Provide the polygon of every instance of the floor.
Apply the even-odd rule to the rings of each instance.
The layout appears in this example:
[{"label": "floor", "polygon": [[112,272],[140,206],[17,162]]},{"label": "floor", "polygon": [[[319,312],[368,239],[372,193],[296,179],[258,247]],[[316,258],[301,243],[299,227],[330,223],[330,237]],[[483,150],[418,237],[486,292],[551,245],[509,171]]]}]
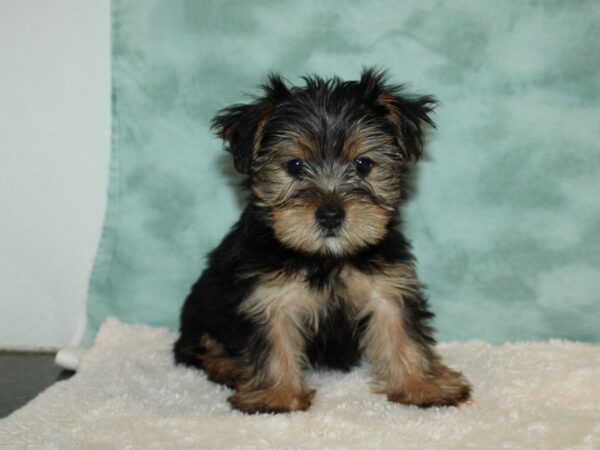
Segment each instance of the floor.
[{"label": "floor", "polygon": [[0,352],[0,418],[5,417],[31,400],[38,394],[57,381],[71,378],[73,372],[63,370],[54,364],[54,353],[13,352]]}]

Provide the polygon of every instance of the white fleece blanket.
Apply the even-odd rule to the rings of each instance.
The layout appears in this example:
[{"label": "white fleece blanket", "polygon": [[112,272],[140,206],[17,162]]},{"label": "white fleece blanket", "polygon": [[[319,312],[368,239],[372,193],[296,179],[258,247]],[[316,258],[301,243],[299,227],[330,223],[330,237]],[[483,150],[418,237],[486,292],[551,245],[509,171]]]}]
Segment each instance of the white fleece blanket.
[{"label": "white fleece blanket", "polygon": [[523,343],[495,346],[482,342],[440,344],[440,350],[450,365],[463,371],[474,385],[474,404],[456,408],[421,409],[389,403],[383,396],[370,393],[367,385],[369,368],[361,367],[348,374],[334,372],[308,373],[308,381],[318,389],[311,411],[282,415],[247,415],[231,410],[226,400],[231,391],[208,381],[201,372],[173,365],[170,349],[175,335],[163,329],[126,325],[110,318],[102,327],[93,348],[84,356],[77,374],[71,379],[57,383],[26,406],[0,422],[0,448],[26,448],[134,448],[138,449],[161,448],[179,449],[194,448],[331,448],[380,449],[392,448],[437,449],[489,449],[502,448],[547,449],[553,448],[600,449],[600,346],[558,341],[546,343]]}]

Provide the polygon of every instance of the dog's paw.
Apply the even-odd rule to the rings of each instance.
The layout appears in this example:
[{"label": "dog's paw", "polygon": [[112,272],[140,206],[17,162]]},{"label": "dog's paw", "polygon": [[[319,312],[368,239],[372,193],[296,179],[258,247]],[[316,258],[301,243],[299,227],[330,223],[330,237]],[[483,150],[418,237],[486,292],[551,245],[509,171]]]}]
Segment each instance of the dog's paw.
[{"label": "dog's paw", "polygon": [[440,365],[434,374],[420,380],[409,379],[401,390],[395,391],[387,392],[387,397],[389,401],[410,405],[414,405],[424,408],[438,406],[458,406],[471,400],[471,385],[461,373],[451,369],[444,365]]},{"label": "dog's paw", "polygon": [[250,414],[263,413],[282,413],[296,411],[306,411],[311,405],[316,390],[299,390],[286,387],[278,387],[269,389],[250,391],[244,391],[238,392],[228,398],[229,403],[236,409]]}]

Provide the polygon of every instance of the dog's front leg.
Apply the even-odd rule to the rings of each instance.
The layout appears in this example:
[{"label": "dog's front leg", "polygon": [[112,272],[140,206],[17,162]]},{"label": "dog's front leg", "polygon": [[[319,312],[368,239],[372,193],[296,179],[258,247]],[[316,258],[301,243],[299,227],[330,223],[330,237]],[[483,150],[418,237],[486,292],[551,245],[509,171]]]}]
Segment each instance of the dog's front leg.
[{"label": "dog's front leg", "polygon": [[398,264],[378,274],[363,274],[354,272],[349,286],[358,311],[358,318],[367,321],[361,336],[361,350],[372,365],[374,391],[384,393],[390,401],[423,407],[456,405],[469,399],[471,387],[462,374],[445,366],[434,349],[435,342],[428,321],[432,316],[420,291],[420,285],[410,265]]},{"label": "dog's front leg", "polygon": [[273,413],[305,410],[310,407],[314,392],[305,386],[302,370],[307,364],[304,351],[306,334],[318,315],[316,302],[308,293],[304,283],[279,277],[270,277],[263,281],[249,297],[240,305],[240,313],[250,318],[256,325],[256,339],[248,345],[247,356],[252,374],[250,380],[239,386],[237,392],[228,399],[231,405],[237,409],[250,413],[275,412]]}]

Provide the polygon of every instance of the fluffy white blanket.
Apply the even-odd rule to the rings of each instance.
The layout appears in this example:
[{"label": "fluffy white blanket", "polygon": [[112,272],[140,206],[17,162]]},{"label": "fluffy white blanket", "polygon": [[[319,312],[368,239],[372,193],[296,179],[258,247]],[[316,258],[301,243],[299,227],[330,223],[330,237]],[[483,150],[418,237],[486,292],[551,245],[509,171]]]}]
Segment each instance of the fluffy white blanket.
[{"label": "fluffy white blanket", "polygon": [[474,404],[457,408],[420,409],[389,403],[383,396],[370,393],[367,385],[369,368],[361,367],[348,374],[333,372],[308,373],[308,381],[318,389],[311,411],[282,415],[247,415],[231,410],[226,400],[230,390],[207,381],[201,372],[173,365],[170,349],[175,336],[167,330],[127,325],[110,318],[102,327],[94,346],[83,358],[77,374],[72,378],[54,385],[26,406],[0,422],[0,448],[173,448],[349,448],[364,449],[409,448],[424,449],[559,448],[600,449],[600,346],[560,341],[545,343],[522,343],[494,346],[484,342],[450,343],[440,344],[440,350],[450,365],[463,371],[474,385]]}]

